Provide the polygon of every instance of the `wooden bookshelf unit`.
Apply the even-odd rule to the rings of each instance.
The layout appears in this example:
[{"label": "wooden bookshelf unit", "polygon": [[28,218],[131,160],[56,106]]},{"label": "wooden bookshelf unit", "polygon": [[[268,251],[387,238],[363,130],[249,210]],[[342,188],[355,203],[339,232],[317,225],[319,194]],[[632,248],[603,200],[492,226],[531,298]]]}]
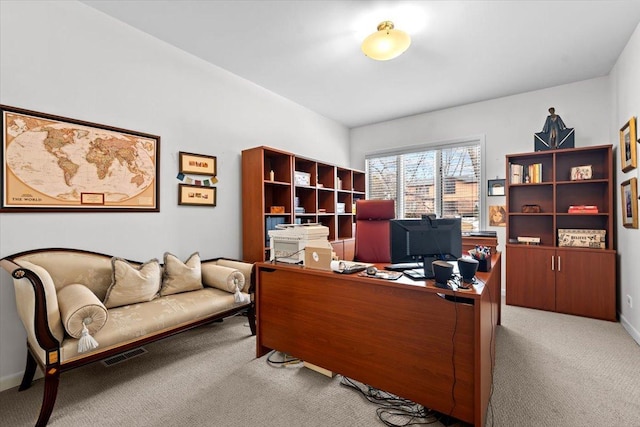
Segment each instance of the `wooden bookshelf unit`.
[{"label": "wooden bookshelf unit", "polygon": [[[243,260],[250,262],[264,261],[269,259],[268,231],[280,223],[293,224],[318,223],[329,228],[329,241],[339,258],[349,260],[353,259],[355,246],[353,206],[356,200],[365,198],[365,176],[364,172],[298,156],[292,153],[269,147],[261,146],[242,151],[243,249]],[[272,212],[272,206],[284,207],[284,212]]]},{"label": "wooden bookshelf unit", "polygon": [[[508,304],[616,321],[616,258],[614,228],[613,164],[611,144],[582,148],[553,150],[507,155],[506,162],[507,191],[506,302]],[[558,241],[561,230],[604,230],[605,238],[601,248],[591,247],[566,246]],[[521,165],[525,171],[531,164],[541,164],[540,182],[529,182],[511,175],[512,165]],[[591,179],[572,179],[572,167],[591,166]],[[518,237],[539,238],[539,244],[517,244]],[[585,206],[596,207],[584,212],[569,213],[570,206]],[[524,206],[534,206],[536,209],[525,209]]]}]

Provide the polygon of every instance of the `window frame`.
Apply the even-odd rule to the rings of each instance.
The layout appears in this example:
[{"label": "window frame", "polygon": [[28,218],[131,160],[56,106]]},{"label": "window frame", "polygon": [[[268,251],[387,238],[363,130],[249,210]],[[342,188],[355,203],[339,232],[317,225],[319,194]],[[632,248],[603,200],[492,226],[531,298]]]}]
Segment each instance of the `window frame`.
[{"label": "window frame", "polygon": [[[478,200],[479,204],[478,219],[478,229],[482,230],[486,229],[487,214],[486,189],[484,184],[486,181],[486,152],[485,135],[475,135],[451,140],[425,143],[414,145],[396,147],[388,149],[373,151],[369,153],[365,154],[365,198],[370,199],[370,181],[369,160],[374,158],[396,156],[413,153],[421,151],[429,151],[455,148],[468,146],[472,144],[478,144],[481,158],[480,163],[480,170],[478,188]],[[401,187],[405,177],[401,176],[405,169],[397,165],[398,176],[396,180],[396,216],[400,208],[404,203],[404,188]],[[442,183],[440,174],[436,174],[437,183],[434,196],[437,201],[441,199]],[[442,156],[437,156],[437,162],[440,162]]]}]

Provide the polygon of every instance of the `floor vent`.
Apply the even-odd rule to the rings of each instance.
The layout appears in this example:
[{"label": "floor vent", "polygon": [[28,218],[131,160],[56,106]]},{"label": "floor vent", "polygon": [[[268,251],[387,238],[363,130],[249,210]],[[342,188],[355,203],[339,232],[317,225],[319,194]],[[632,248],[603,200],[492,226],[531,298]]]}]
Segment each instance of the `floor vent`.
[{"label": "floor vent", "polygon": [[109,367],[141,355],[147,353],[146,349],[140,347],[117,355],[116,355],[102,361],[103,366]]}]

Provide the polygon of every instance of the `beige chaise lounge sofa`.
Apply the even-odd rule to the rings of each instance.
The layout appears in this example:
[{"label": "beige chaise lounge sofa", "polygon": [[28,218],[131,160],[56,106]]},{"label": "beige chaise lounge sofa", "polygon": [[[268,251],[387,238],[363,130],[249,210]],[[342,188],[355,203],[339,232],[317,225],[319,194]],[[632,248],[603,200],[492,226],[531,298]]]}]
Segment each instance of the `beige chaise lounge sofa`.
[{"label": "beige chaise lounge sofa", "polygon": [[0,260],[0,264],[13,278],[16,296],[17,310],[27,333],[27,361],[20,391],[31,387],[37,365],[44,371],[44,398],[36,426],[43,426],[47,424],[55,403],[60,374],[65,371],[119,354],[188,329],[242,312],[247,312],[252,335],[255,335],[255,313],[253,299],[253,265],[229,259],[201,260],[196,252],[184,262],[165,252],[163,263],[156,259],[142,263],[84,250],[55,248],[27,251],[8,256]]}]

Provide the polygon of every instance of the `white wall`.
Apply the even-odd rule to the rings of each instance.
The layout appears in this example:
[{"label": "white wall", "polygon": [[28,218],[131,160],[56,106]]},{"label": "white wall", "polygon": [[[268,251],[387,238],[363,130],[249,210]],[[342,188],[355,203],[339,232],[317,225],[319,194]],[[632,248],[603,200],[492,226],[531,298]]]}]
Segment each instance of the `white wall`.
[{"label": "white wall", "polygon": [[[263,145],[284,149],[312,158],[349,167],[348,129],[240,78],[140,32],[85,5],[74,1],[1,1],[0,7],[0,103],[7,105],[159,135],[161,139],[160,213],[22,214],[0,214],[0,258],[24,250],[43,247],[75,247],[140,260],[163,256],[166,250],[184,258],[196,250],[205,258],[218,256],[241,257],[241,192],[240,155],[242,149]],[[178,151],[184,151],[218,156],[218,199],[216,208],[177,206]],[[0,390],[17,384],[25,363],[25,334],[16,314],[12,281],[8,274],[0,272]]]},{"label": "white wall", "polygon": [[[640,343],[640,264],[637,260],[640,253],[640,230],[623,228],[620,214],[621,208],[620,192],[617,188],[616,199],[616,209],[618,222],[617,231],[617,247],[619,255],[619,295],[620,321],[627,331]],[[640,24],[632,36],[611,73],[612,89],[611,95],[612,103],[611,116],[612,124],[609,138],[613,141],[619,141],[619,129],[633,116],[640,117],[640,81],[638,77],[640,73]],[[616,158],[617,184],[634,177],[640,179],[640,167],[626,173],[621,172],[621,161],[620,150],[616,150]],[[631,296],[634,307],[629,307],[626,301],[627,294]],[[640,154],[640,145],[636,145],[637,151]]]}]

